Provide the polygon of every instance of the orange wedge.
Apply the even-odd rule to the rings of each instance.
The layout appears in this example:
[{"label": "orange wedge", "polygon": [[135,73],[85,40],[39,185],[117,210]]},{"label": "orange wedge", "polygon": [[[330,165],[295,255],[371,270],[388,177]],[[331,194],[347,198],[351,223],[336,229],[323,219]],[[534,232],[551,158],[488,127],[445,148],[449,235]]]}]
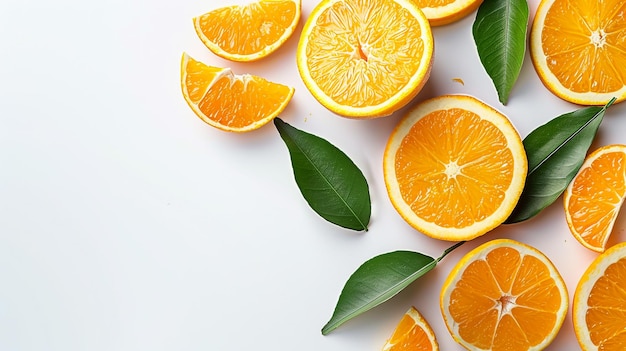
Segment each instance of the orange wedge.
[{"label": "orange wedge", "polygon": [[610,248],[595,259],[584,273],[579,281],[574,295],[572,312],[574,328],[577,339],[583,351],[623,351],[626,347],[626,278],[626,243],[620,243]]},{"label": "orange wedge", "polygon": [[181,67],[181,84],[183,96],[188,104],[198,117],[208,124],[221,130],[235,132],[247,132],[258,128],[266,124],[284,110],[294,94],[294,88],[268,81],[260,77],[246,74],[236,75],[228,68],[212,67],[195,60],[185,53],[182,58]]},{"label": "orange wedge", "polygon": [[626,74],[623,69],[626,65],[626,21],[624,0],[591,1],[587,0],[542,0],[537,9],[530,33],[530,55],[538,76],[546,87],[557,96],[567,101],[583,105],[605,105],[611,98],[616,97],[618,102],[626,99]]},{"label": "orange wedge", "polygon": [[265,57],[282,46],[293,33],[301,16],[301,0],[261,0],[244,5],[235,5],[218,8],[197,17],[193,18],[194,27],[200,39],[212,52],[223,58],[235,61],[253,61]]},{"label": "orange wedge", "polygon": [[505,239],[496,239],[479,246],[465,255],[452,270],[444,283],[440,296],[440,304],[445,323],[452,337],[460,344],[469,350],[515,351],[542,350],[551,343],[561,328],[568,310],[568,293],[562,277],[549,259],[535,248],[513,240]]},{"label": "orange wedge", "polygon": [[412,0],[323,0],[314,9],[305,24],[298,45],[296,56],[298,69],[304,83],[315,98],[324,106],[338,115],[355,118],[369,118],[389,115],[409,102],[417,95],[429,77],[432,63],[434,41],[428,20]]},{"label": "orange wedge", "polygon": [[416,3],[422,10],[432,26],[439,26],[455,22],[465,17],[477,9],[483,1],[481,0],[415,0]]},{"label": "orange wedge", "polygon": [[596,252],[604,251],[620,209],[626,195],[626,145],[615,144],[602,147],[596,150],[589,155],[564,193],[564,205],[566,220],[572,234],[582,245]]},{"label": "orange wedge", "polygon": [[387,143],[383,162],[384,178],[390,200],[401,216],[414,228],[433,238],[452,241],[469,240],[485,233],[503,223],[513,210],[523,190],[527,169],[527,160],[520,135],[506,116],[473,97],[460,95],[447,95],[423,101],[409,112],[394,129]]},{"label": "orange wedge", "polygon": [[383,351],[438,351],[439,349],[435,335],[431,327],[415,307],[412,306],[403,316],[392,334],[383,347]]}]

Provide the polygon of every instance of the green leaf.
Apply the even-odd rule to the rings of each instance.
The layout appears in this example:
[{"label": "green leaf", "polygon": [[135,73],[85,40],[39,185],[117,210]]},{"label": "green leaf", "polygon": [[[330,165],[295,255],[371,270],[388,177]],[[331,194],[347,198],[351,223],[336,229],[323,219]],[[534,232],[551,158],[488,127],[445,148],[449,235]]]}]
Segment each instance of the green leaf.
[{"label": "green leaf", "polygon": [[377,256],[365,262],[350,276],[341,293],[336,307],[330,320],[322,329],[322,334],[326,335],[347,321],[390,299],[413,282],[434,268],[440,260],[465,242],[458,242],[446,250],[440,257],[436,259],[420,253],[408,251],[395,251]]},{"label": "green leaf", "polygon": [[528,160],[528,172],[525,186],[517,205],[505,223],[517,223],[531,218],[555,201],[565,190],[580,168],[586,156],[604,116],[606,110],[616,99],[612,99],[603,107],[596,106],[584,108],[559,116],[531,132],[523,141]]},{"label": "green leaf", "polygon": [[473,26],[473,36],[482,65],[492,80],[498,93],[500,102],[506,105],[511,90],[518,78],[523,64],[526,48],[527,28],[529,17],[528,5],[526,0],[484,0],[478,9]]},{"label": "green leaf", "polygon": [[324,139],[300,130],[286,123],[279,118],[275,118],[274,123],[290,154],[295,180],[303,196],[313,210],[326,220],[342,227],[355,230],[366,230],[371,216],[371,205],[368,184],[363,174],[347,155]]}]

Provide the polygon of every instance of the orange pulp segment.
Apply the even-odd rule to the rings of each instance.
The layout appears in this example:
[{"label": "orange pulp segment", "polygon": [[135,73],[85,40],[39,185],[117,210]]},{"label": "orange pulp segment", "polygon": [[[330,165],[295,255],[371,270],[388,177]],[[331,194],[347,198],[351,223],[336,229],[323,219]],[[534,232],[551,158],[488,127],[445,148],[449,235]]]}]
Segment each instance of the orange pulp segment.
[{"label": "orange pulp segment", "polygon": [[476,10],[482,2],[482,0],[415,0],[417,4],[422,10],[432,26],[439,26],[449,24],[458,21]]},{"label": "orange pulp segment", "polygon": [[212,52],[223,58],[235,61],[253,61],[267,56],[282,46],[293,33],[301,17],[301,0],[261,0],[244,5],[233,5],[215,9],[197,17],[193,18],[194,27],[200,39]]},{"label": "orange pulp segment", "polygon": [[586,159],[576,175],[564,193],[564,206],[567,224],[574,237],[584,246],[594,251],[600,252],[604,251],[620,209],[626,196],[626,145],[615,144],[601,147],[590,154]]},{"label": "orange pulp segment", "polygon": [[435,335],[432,329],[428,323],[415,307],[411,306],[408,311],[404,314],[390,338],[388,339],[383,348],[383,351],[438,351],[439,349]]},{"label": "orange pulp segment", "polygon": [[234,74],[231,69],[210,66],[195,60],[184,52],[181,64],[181,85],[184,98],[196,115],[209,125],[225,131],[238,132],[247,132],[258,128],[266,124],[284,110],[294,94],[294,88],[268,81],[260,77],[247,74],[239,75]]}]

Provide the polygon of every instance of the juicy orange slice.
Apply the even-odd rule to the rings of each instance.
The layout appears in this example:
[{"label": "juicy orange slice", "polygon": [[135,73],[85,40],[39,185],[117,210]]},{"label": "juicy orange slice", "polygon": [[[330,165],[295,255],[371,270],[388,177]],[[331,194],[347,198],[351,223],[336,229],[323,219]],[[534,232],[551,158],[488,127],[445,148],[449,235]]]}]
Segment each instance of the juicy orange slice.
[{"label": "juicy orange slice", "polygon": [[610,248],[595,259],[582,276],[575,291],[572,311],[574,328],[577,339],[583,351],[623,351],[626,346],[626,278],[626,243],[620,243]]},{"label": "juicy orange slice", "polygon": [[195,29],[202,42],[214,53],[223,58],[235,61],[250,61],[257,60],[266,56],[278,49],[293,33],[301,17],[301,0],[262,0],[244,5],[234,5],[215,9],[193,19]]},{"label": "juicy orange slice", "polygon": [[542,0],[539,5],[531,28],[530,39],[530,52],[533,64],[544,85],[556,95],[567,101],[584,105],[602,105],[608,102],[612,97],[616,97],[618,102],[626,99],[626,75],[623,69],[626,65],[626,18],[623,0],[590,1],[586,0]]},{"label": "juicy orange slice", "polygon": [[383,347],[383,351],[438,351],[439,349],[437,341],[434,332],[428,323],[415,307],[412,306],[403,316],[392,334]]},{"label": "juicy orange slice", "polygon": [[507,239],[496,239],[479,246],[464,256],[452,270],[444,283],[440,296],[440,305],[446,326],[455,340],[469,350],[517,351],[542,350],[553,341],[561,327],[568,310],[568,293],[563,279],[551,261],[537,249],[522,243]]},{"label": "juicy orange slice", "polygon": [[571,232],[580,243],[591,250],[599,252],[604,251],[620,209],[626,196],[626,145],[615,144],[602,147],[596,150],[587,157],[577,174],[569,185],[564,194],[564,205],[567,224]]},{"label": "juicy orange slice", "polygon": [[445,240],[469,240],[485,233],[504,222],[513,210],[523,190],[527,169],[527,160],[520,135],[506,116],[473,97],[460,95],[448,95],[427,100],[419,104],[400,121],[389,138],[384,155],[384,178],[391,202],[402,217],[416,229],[433,238]]},{"label": "juicy orange slice", "polygon": [[294,94],[294,88],[268,81],[260,77],[247,74],[239,75],[234,74],[231,69],[209,66],[195,60],[185,53],[182,58],[181,67],[181,84],[183,96],[196,115],[209,125],[225,131],[240,132],[247,132],[258,128],[266,124],[284,110]]},{"label": "juicy orange slice", "polygon": [[304,25],[296,53],[299,72],[307,88],[321,104],[338,115],[356,118],[369,118],[389,115],[407,103],[418,94],[430,75],[433,53],[433,37],[428,20],[412,0],[323,0],[314,9]]},{"label": "juicy orange slice", "polygon": [[479,7],[483,0],[415,0],[416,4],[421,8],[425,15],[429,19],[431,26],[439,26],[451,23],[460,20],[474,11]]}]

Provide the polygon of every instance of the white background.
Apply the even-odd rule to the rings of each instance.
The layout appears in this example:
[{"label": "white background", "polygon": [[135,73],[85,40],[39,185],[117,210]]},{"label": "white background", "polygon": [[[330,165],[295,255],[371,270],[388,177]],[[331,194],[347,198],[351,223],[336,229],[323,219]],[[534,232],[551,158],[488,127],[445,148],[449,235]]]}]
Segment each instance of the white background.
[{"label": "white background", "polygon": [[[393,209],[386,194],[382,173],[382,153],[390,132],[406,109],[383,119],[357,121],[336,117],[316,102],[301,82],[295,64],[295,51],[302,24],[317,2],[304,0],[302,20],[294,36],[272,56],[255,63],[231,63],[218,58],[206,49],[193,31],[191,18],[228,2],[216,1],[113,0],[109,1],[44,0],[4,0],[0,6],[0,345],[1,351],[276,350],[379,350],[409,305],[417,306],[434,328],[442,350],[461,350],[446,331],[438,306],[439,288],[453,265],[469,250],[490,239],[508,237],[533,245],[550,257],[563,276],[572,297],[578,278],[596,255],[576,242],[567,229],[560,199],[534,219],[517,225],[503,226],[451,253],[437,268],[386,303],[346,323],[327,337],[319,332],[330,317],[344,282],[359,265],[378,254],[400,249],[417,251],[436,257],[451,243],[432,240],[409,227]],[[363,171],[369,183],[373,207],[369,232],[351,232],[324,221],[309,208],[295,184],[286,147],[272,124],[244,135],[221,132],[203,123],[186,105],[179,88],[179,65],[183,51],[208,64],[231,67],[238,73],[252,73],[296,87],[296,93],[281,118],[292,125],[325,138],[348,154]],[[431,79],[413,103],[446,93],[473,94],[508,115],[522,136],[554,117],[578,108],[553,96],[540,82],[528,57],[506,107],[502,105],[478,58],[470,32],[475,13],[457,23],[434,29],[436,52]],[[592,149],[610,143],[626,143],[626,105],[614,105],[608,112]],[[578,350],[569,313],[560,333],[548,350]],[[611,242],[626,240],[624,220],[617,222]],[[539,1],[530,0],[531,17]]]}]

